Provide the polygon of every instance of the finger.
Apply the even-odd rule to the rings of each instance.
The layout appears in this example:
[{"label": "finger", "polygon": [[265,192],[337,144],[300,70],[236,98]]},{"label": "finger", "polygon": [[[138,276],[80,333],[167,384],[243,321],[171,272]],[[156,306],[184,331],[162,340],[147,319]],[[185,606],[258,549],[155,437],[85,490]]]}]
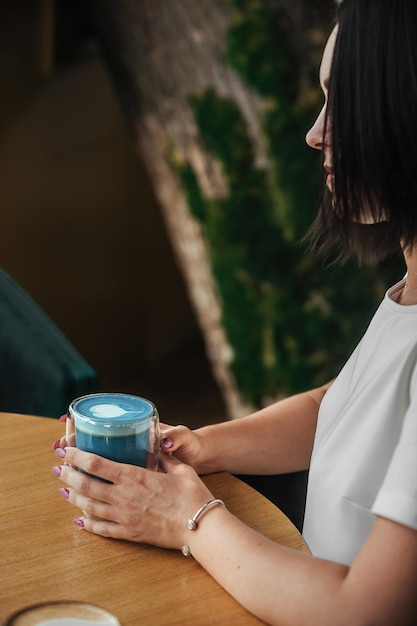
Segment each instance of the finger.
[{"label": "finger", "polygon": [[104,537],[119,539],[127,539],[129,538],[124,527],[115,522],[104,520],[95,519],[90,517],[82,516],[73,521],[76,526],[89,532]]},{"label": "finger", "polygon": [[79,493],[74,489],[60,488],[59,491],[60,495],[71,504],[82,510],[85,516],[102,520],[111,521],[117,521],[117,511],[110,505],[106,503],[83,495]]},{"label": "finger", "polygon": [[160,422],[160,432],[162,435],[165,431],[170,430],[174,427],[171,425],[166,424],[162,422]]},{"label": "finger", "polygon": [[160,423],[160,436],[161,446],[164,441],[166,442],[167,436],[168,438],[168,433],[173,430],[174,427],[170,425],[164,424],[166,423]]},{"label": "finger", "polygon": [[183,462],[174,456],[172,455],[163,455],[160,461],[161,469],[167,474],[179,474],[188,475],[190,479],[198,478],[198,476],[194,469],[189,465]]},{"label": "finger", "polygon": [[57,450],[59,448],[65,448],[69,446],[75,446],[76,440],[75,432],[74,434],[69,434],[68,438],[64,435],[58,440],[54,442],[53,446],[53,450]]},{"label": "finger", "polygon": [[[81,469],[90,475],[98,477],[115,484],[120,484],[123,475],[130,466],[126,464],[118,463],[104,458],[92,453],[82,451],[74,447],[65,447],[64,452],[65,456],[61,457],[65,459],[65,463],[69,463],[71,465]],[[141,468],[135,468],[140,472]]]},{"label": "finger", "polygon": [[81,505],[80,501],[75,502],[76,494],[82,497],[97,500],[107,504],[112,504],[114,496],[112,487],[113,485],[88,475],[75,469],[70,465],[62,465],[59,467],[54,467],[52,471],[56,475],[71,488],[68,492],[72,494],[71,500],[74,504]]},{"label": "finger", "polygon": [[191,435],[190,429],[185,426],[182,425],[178,426],[169,428],[163,432],[163,436],[161,440],[161,448],[166,452],[174,452],[180,447],[185,444],[186,445],[190,443]]},{"label": "finger", "polygon": [[52,445],[53,450],[57,450],[59,448],[63,448],[67,446],[68,444],[65,436],[62,437],[53,443],[53,447]]},{"label": "finger", "polygon": [[65,423],[68,421],[70,421],[73,425],[74,423],[74,417],[67,414],[64,414],[60,416],[59,419],[60,422]]},{"label": "finger", "polygon": [[174,456],[165,454],[166,455],[161,455],[159,460],[159,464],[162,470],[166,473],[171,473],[175,471],[179,466],[185,465]]}]

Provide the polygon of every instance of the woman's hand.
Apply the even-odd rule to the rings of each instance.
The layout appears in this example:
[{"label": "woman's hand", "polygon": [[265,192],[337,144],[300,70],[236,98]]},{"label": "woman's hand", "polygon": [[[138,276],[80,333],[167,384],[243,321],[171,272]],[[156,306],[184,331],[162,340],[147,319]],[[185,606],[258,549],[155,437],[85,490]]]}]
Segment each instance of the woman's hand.
[{"label": "woman's hand", "polygon": [[[63,448],[69,446],[75,446],[75,435],[73,432],[68,438],[68,440],[66,435],[62,436],[59,440],[55,441],[53,445],[53,449],[55,450],[58,448]],[[65,423],[70,419],[68,415],[64,414],[59,417],[59,421],[63,423]]]},{"label": "woman's hand", "polygon": [[161,433],[161,450],[164,452],[174,456],[181,461],[194,468],[198,473],[202,473],[201,469],[202,463],[203,451],[202,438],[196,433],[199,431],[192,431],[187,427],[182,425],[174,427],[161,423],[160,427]]},{"label": "woman's hand", "polygon": [[[201,463],[203,450],[202,439],[196,433],[185,426],[172,426],[162,423],[160,425],[160,446],[161,450],[169,455],[173,455],[181,461],[194,468],[199,473],[203,473],[197,469]],[[75,435],[72,434],[69,442],[65,435],[53,444],[53,449],[62,448],[69,446],[75,446]],[[66,422],[68,418],[65,414],[58,419],[62,422]]]},{"label": "woman's hand", "polygon": [[[187,539],[186,520],[194,514],[206,501],[211,500],[213,496],[191,467],[168,455],[162,455],[161,462],[162,472],[154,472],[140,467],[119,463],[70,447],[65,449],[58,447],[55,452],[60,458],[65,459],[65,464],[53,469],[54,474],[67,484],[68,488],[60,489],[61,495],[78,508],[85,512],[85,516],[77,519],[75,523],[86,530],[102,536],[146,543],[168,548],[180,549]],[[76,468],[110,482],[106,483],[77,470]]]}]

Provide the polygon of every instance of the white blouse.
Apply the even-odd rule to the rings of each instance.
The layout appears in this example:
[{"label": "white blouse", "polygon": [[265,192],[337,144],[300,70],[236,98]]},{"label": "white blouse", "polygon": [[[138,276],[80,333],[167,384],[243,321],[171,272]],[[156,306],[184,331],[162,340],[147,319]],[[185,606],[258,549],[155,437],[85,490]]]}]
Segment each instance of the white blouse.
[{"label": "white blouse", "polygon": [[403,306],[395,302],[395,296],[404,284],[402,280],[387,292],[360,343],[324,397],[320,408],[309,477],[303,534],[314,555],[341,563],[350,564],[364,543],[377,514],[417,529],[417,305]]}]

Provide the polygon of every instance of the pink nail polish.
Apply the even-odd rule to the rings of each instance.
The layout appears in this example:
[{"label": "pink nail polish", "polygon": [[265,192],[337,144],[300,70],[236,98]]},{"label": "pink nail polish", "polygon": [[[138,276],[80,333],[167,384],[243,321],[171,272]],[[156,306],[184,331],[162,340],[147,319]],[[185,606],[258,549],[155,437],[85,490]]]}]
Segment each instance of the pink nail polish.
[{"label": "pink nail polish", "polygon": [[80,528],[84,528],[84,523],[82,519],[77,519],[73,520],[73,522],[76,526]]},{"label": "pink nail polish", "polygon": [[169,438],[164,438],[162,441],[162,446],[166,449],[171,449],[173,446],[173,440]]},{"label": "pink nail polish", "polygon": [[58,457],[63,458],[65,458],[66,453],[64,449],[59,447],[55,449],[55,453]]},{"label": "pink nail polish", "polygon": [[61,496],[66,499],[68,499],[69,495],[69,489],[65,488],[60,488],[58,491]]},{"label": "pink nail polish", "polygon": [[54,466],[53,468],[52,466],[52,472],[56,475],[54,476],[60,477],[61,473],[61,467],[59,466]]}]

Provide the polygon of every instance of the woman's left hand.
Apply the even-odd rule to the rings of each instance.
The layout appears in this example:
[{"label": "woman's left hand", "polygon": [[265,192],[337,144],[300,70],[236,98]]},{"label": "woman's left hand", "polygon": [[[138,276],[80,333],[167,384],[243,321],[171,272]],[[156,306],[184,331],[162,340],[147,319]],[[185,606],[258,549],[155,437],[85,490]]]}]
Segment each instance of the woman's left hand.
[{"label": "woman's left hand", "polygon": [[[186,521],[207,501],[214,497],[199,478],[193,469],[169,455],[161,455],[161,468],[164,472],[156,472],[139,467],[115,462],[72,447],[55,449],[56,454],[65,461],[63,465],[54,467],[52,472],[69,486],[59,490],[62,496],[86,514],[74,521],[77,525],[90,532],[103,536],[151,544],[168,548],[180,549],[186,541],[187,534]],[[77,470],[78,469],[111,482],[106,483]]]}]

